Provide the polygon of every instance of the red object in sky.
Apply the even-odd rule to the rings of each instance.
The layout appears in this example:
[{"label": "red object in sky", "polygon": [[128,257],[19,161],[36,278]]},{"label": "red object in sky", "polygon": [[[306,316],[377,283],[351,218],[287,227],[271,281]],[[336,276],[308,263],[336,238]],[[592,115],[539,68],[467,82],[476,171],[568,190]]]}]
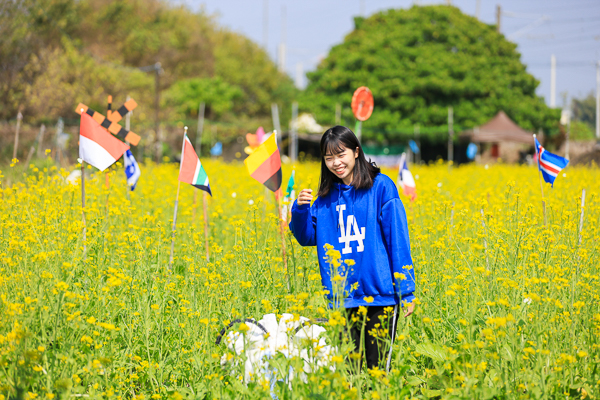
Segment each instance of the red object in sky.
[{"label": "red object in sky", "polygon": [[365,121],[371,116],[373,109],[374,105],[374,101],[372,93],[366,86],[359,87],[354,93],[352,99],[351,106],[352,110],[356,118],[360,121]]}]

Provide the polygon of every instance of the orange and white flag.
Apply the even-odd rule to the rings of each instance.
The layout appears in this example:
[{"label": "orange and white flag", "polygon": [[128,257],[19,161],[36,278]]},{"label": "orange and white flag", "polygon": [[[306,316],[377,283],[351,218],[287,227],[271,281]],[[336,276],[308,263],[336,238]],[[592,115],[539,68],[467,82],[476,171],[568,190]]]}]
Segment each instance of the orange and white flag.
[{"label": "orange and white flag", "polygon": [[406,161],[406,155],[407,154],[403,153],[400,159],[398,177],[398,185],[402,188],[404,195],[408,196],[412,202],[417,198],[416,188],[416,184],[411,172],[408,169]]},{"label": "orange and white flag", "polygon": [[115,137],[104,128],[89,115],[86,113],[81,113],[79,145],[79,157],[91,165],[103,171],[119,159],[130,147]]}]

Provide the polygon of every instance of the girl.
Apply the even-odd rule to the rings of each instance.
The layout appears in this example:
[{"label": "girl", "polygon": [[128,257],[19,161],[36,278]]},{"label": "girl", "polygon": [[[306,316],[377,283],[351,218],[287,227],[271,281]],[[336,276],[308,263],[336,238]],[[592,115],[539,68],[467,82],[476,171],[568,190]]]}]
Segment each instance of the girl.
[{"label": "girl", "polygon": [[[364,348],[368,368],[382,367],[383,359],[387,358],[385,368],[389,369],[391,358],[391,345],[388,352],[385,344],[394,339],[400,303],[404,310],[404,316],[408,317],[414,310],[415,277],[410,252],[410,245],[405,211],[394,182],[380,171],[375,165],[367,161],[357,138],[351,130],[342,126],[335,126],[324,133],[320,145],[322,160],[318,197],[311,207],[312,189],[302,189],[292,208],[291,231],[302,246],[317,246],[322,284],[328,291],[329,301],[338,303],[347,309],[350,334],[356,349],[363,348],[361,344],[361,323],[364,317],[358,312],[358,306],[367,307]],[[332,247],[341,253],[341,268],[331,269],[327,261],[327,249]],[[337,273],[345,282],[341,302],[339,295],[335,296],[332,289],[332,279],[338,283],[340,278],[334,279]],[[386,326],[389,341],[377,340]]]}]

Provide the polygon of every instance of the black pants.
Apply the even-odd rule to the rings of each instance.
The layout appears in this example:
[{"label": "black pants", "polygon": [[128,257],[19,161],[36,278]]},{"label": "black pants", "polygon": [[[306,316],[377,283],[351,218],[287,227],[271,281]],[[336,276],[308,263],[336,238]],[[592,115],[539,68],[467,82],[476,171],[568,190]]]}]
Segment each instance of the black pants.
[{"label": "black pants", "polygon": [[366,317],[358,308],[346,308],[350,339],[354,342],[355,352],[359,353],[361,338],[361,332],[364,339],[362,347],[366,360],[368,369],[378,368],[388,370],[391,360],[391,345],[393,342],[396,334],[398,317],[401,311],[400,306],[371,306],[367,307]]}]

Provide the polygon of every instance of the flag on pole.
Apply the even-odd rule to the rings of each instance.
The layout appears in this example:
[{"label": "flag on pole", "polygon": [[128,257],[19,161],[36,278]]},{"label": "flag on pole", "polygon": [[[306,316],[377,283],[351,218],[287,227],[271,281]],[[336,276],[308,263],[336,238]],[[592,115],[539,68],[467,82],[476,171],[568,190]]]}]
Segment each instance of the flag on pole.
[{"label": "flag on pole", "polygon": [[267,139],[251,154],[244,160],[246,166],[249,173],[254,179],[263,184],[270,190],[277,193],[281,187],[282,179],[281,160],[279,151],[276,140],[276,134],[274,133]]},{"label": "flag on pole", "polygon": [[282,211],[281,219],[287,222],[288,216],[288,211],[291,212],[292,204],[295,199],[295,192],[293,188],[295,183],[295,169],[294,169],[287,184],[286,193],[283,200]]},{"label": "flag on pole", "polygon": [[180,170],[178,179],[206,192],[212,196],[211,190],[209,184],[209,179],[186,133],[183,143],[180,166]]},{"label": "flag on pole", "polygon": [[290,199],[295,198],[294,193],[295,195],[294,190],[293,188],[295,183],[295,170],[293,170],[287,185],[285,198],[286,197]]},{"label": "flag on pole", "polygon": [[122,142],[111,134],[90,116],[86,113],[81,113],[79,145],[79,157],[89,164],[103,171],[119,159],[130,147]]},{"label": "flag on pole", "polygon": [[534,135],[538,165],[539,168],[545,181],[553,186],[555,179],[562,169],[566,167],[569,162],[567,159],[549,152],[542,146]]},{"label": "flag on pole", "polygon": [[417,196],[416,191],[416,185],[412,173],[408,169],[406,161],[406,155],[407,154],[403,153],[400,159],[398,177],[398,185],[402,188],[404,195],[410,197],[411,201],[415,200]]},{"label": "flag on pole", "polygon": [[138,180],[141,174],[141,171],[138,164],[130,150],[127,150],[124,155],[124,167],[128,185],[131,191],[134,191]]}]

